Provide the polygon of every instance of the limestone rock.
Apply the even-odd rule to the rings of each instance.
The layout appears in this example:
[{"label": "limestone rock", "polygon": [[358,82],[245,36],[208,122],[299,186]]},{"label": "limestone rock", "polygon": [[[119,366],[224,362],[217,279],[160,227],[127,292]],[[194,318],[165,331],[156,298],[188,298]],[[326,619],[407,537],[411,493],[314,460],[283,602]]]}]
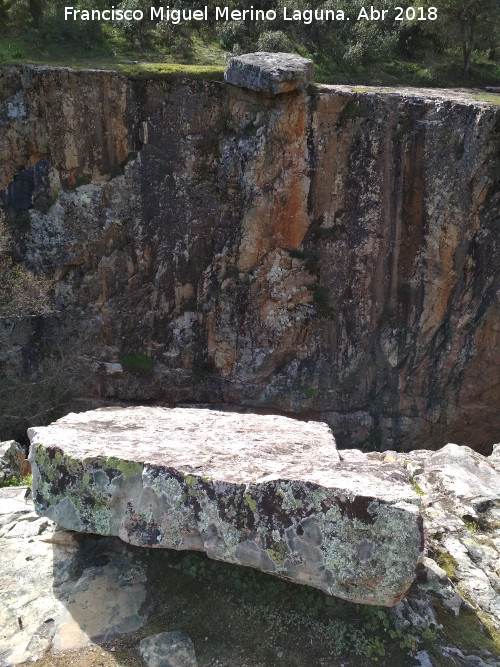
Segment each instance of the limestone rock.
[{"label": "limestone rock", "polygon": [[95,536],[79,536],[61,529],[51,521],[39,516],[35,512],[26,487],[9,487],[0,489],[0,628],[0,667],[7,667],[40,659],[50,647],[57,651],[83,648],[95,640],[107,639],[139,628],[146,622],[146,616],[141,609],[146,599],[145,570],[142,554],[115,538],[100,538],[98,543]]},{"label": "limestone rock", "polygon": [[305,89],[314,75],[314,65],[312,61],[297,55],[286,53],[258,52],[230,58],[225,75],[226,82],[236,86],[247,88],[252,90],[269,92],[275,94],[289,92],[299,88]]},{"label": "limestone rock", "polygon": [[193,643],[189,636],[183,631],[173,631],[158,634],[148,637],[141,641],[138,648],[140,653],[148,667],[197,667],[197,662]]},{"label": "limestone rock", "polygon": [[417,494],[410,487],[405,471],[399,466],[375,463],[340,463],[333,436],[325,424],[292,420],[283,417],[228,413],[204,410],[138,407],[134,408],[108,408],[64,417],[48,427],[30,428],[34,497],[36,510],[68,529],[118,536],[125,541],[140,546],[203,550],[212,558],[249,566],[358,602],[390,606],[400,601],[415,575],[415,568],[422,554],[422,536]]},{"label": "limestone rock", "polygon": [[413,474],[420,487],[431,496],[443,496],[451,500],[455,508],[465,514],[476,516],[477,510],[481,506],[500,502],[500,473],[488,459],[475,452],[468,447],[450,443],[436,452],[429,454],[425,457],[425,465],[416,469]]},{"label": "limestone rock", "polygon": [[[462,607],[476,610],[480,619],[487,619],[490,628],[496,633],[500,632],[500,593],[498,572],[500,567],[500,470],[497,462],[499,449],[496,444],[491,457],[484,457],[465,446],[449,444],[435,452],[420,450],[402,453],[390,452],[368,454],[367,459],[385,459],[388,454],[406,467],[421,495],[422,509],[427,556],[423,560],[423,567],[412,591],[404,602],[394,608],[394,614],[406,618],[410,624],[414,621],[411,610],[423,599],[432,604],[430,596],[437,597],[441,605],[457,617]],[[426,614],[429,626],[434,627],[430,614]]]}]

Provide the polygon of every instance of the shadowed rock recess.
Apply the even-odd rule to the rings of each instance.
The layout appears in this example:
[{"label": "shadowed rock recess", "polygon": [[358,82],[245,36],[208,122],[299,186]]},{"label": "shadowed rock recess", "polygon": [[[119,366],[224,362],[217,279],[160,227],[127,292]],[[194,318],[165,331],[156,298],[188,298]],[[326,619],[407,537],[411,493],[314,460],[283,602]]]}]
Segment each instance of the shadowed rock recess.
[{"label": "shadowed rock recess", "polygon": [[423,538],[418,496],[410,486],[406,472],[400,466],[370,461],[341,463],[329,426],[315,422],[304,423],[278,416],[244,415],[197,409],[138,407],[130,408],[108,408],[66,416],[50,426],[30,429],[34,503],[37,511],[67,529],[116,536],[137,546],[200,550],[215,559],[248,566],[360,603],[391,606],[399,602],[412,582],[423,553]]},{"label": "shadowed rock recess", "polygon": [[177,79],[134,81],[114,72],[6,66],[0,68],[0,206],[11,236],[12,254],[29,269],[52,281],[53,315],[0,321],[1,370],[7,398],[24,404],[26,393],[40,381],[31,414],[45,414],[47,397],[70,387],[74,399],[92,399],[91,407],[114,401],[209,404],[293,414],[328,422],[340,447],[365,446],[372,449],[438,448],[453,440],[489,455],[499,430],[498,335],[500,108],[450,91],[358,89],[338,86],[317,86],[275,95],[217,82]]}]

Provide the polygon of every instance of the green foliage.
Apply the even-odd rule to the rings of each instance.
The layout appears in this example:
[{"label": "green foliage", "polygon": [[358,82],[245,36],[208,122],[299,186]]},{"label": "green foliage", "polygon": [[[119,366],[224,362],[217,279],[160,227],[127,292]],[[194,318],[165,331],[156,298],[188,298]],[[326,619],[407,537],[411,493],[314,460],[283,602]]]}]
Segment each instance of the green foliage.
[{"label": "green foliage", "polygon": [[13,241],[7,228],[0,223],[0,284],[2,288],[0,292],[0,317],[21,317],[51,313],[52,309],[49,297],[51,282],[42,277],[34,275],[23,264],[14,262],[11,256],[11,248]]},{"label": "green foliage", "polygon": [[257,49],[260,51],[293,53],[295,50],[294,46],[291,41],[284,32],[280,30],[281,31],[264,31],[259,37],[257,43]]},{"label": "green foliage", "polygon": [[364,657],[374,661],[385,656],[396,641],[412,652],[419,642],[418,632],[403,634],[394,627],[385,608],[351,604],[324,594],[317,590],[283,581],[248,568],[233,566],[208,560],[205,556],[193,552],[182,554],[170,554],[166,566],[178,572],[179,577],[188,576],[196,581],[196,590],[209,590],[220,586],[229,598],[234,596],[247,624],[262,622],[271,636],[281,634],[291,637],[307,635],[313,642],[322,646],[328,651],[330,659],[348,655],[358,656],[357,664],[365,664]]},{"label": "green foliage", "polygon": [[500,45],[500,7],[496,0],[426,0],[421,4],[426,10],[430,5],[437,9],[438,20],[426,22],[425,30],[443,44],[460,49],[462,57],[463,70],[466,75],[470,74],[473,50],[481,43],[486,43],[491,55],[494,55],[495,51]]},{"label": "green foliage", "polygon": [[11,478],[0,480],[0,488],[10,487],[27,486],[31,487],[32,483],[32,474],[27,475],[27,476],[20,478],[13,476]]},{"label": "green foliage", "polygon": [[491,532],[493,528],[492,524],[484,519],[480,517],[473,517],[469,515],[464,515],[462,518],[466,526],[468,531],[472,534],[486,533]]},{"label": "green foliage", "polygon": [[342,125],[348,120],[367,116],[368,112],[365,103],[361,100],[357,98],[354,98],[349,100],[342,110],[339,115],[339,124]]},{"label": "green foliage", "polygon": [[450,580],[456,582],[458,579],[456,575],[456,570],[458,566],[458,562],[456,560],[452,555],[445,551],[441,549],[436,549],[438,550],[432,551],[431,556],[437,563],[446,573]]},{"label": "green foliage", "polygon": [[300,390],[306,398],[311,399],[315,397],[317,393],[317,392],[314,388],[307,386],[302,386],[301,385]]},{"label": "green foliage", "polygon": [[121,353],[119,356],[119,361],[125,371],[135,374],[142,375],[147,375],[151,373],[153,368],[153,359],[142,353]]},{"label": "green foliage", "polygon": [[409,474],[409,479],[413,489],[419,496],[423,496],[424,492],[415,480],[412,474]]},{"label": "green foliage", "polygon": [[[131,67],[123,59],[134,61],[130,73],[135,77],[167,75],[151,66],[156,63],[223,64],[223,51],[235,54],[259,50],[294,52],[313,58],[317,66],[316,80],[341,83],[437,85],[463,85],[469,76],[476,84],[497,83],[500,79],[498,52],[500,48],[500,9],[497,0],[415,0],[404,6],[427,14],[429,6],[438,7],[437,21],[396,20],[398,0],[384,0],[383,8],[389,12],[384,21],[356,20],[360,9],[365,6],[362,0],[312,0],[267,0],[263,9],[276,10],[276,20],[214,21],[215,3],[209,3],[209,22],[174,22],[151,20],[148,0],[122,0],[117,9],[140,9],[145,13],[142,21],[98,21],[64,20],[64,6],[56,0],[0,0],[0,62],[14,62],[25,59],[52,63],[83,65],[86,59],[89,65],[97,59],[99,66],[112,66],[127,70]],[[282,14],[286,4],[288,14],[313,11],[342,10],[350,21],[323,21],[319,20],[285,21]],[[71,5],[80,10],[109,8],[105,0],[77,0]],[[229,3],[229,9],[249,9],[254,4],[246,0],[241,4]],[[186,0],[174,8],[190,9],[199,8],[192,0]]]},{"label": "green foliage", "polygon": [[[491,620],[476,613],[468,606],[462,604],[458,616],[444,608],[436,598],[434,604],[438,622],[442,625],[446,636],[451,645],[459,646],[466,652],[477,654],[478,649],[486,650],[495,655],[499,655],[500,647],[500,634],[494,627],[490,627]],[[439,646],[434,645],[430,647],[431,658],[439,655]]]}]

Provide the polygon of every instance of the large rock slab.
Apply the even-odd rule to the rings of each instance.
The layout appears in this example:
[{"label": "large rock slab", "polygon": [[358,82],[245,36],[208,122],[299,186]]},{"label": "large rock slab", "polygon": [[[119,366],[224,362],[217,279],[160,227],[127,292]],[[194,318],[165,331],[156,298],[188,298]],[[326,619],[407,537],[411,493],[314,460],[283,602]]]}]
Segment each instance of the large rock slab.
[{"label": "large rock slab", "polygon": [[324,423],[300,422],[283,417],[228,413],[197,409],[136,407],[132,408],[107,408],[64,417],[50,426],[30,429],[34,500],[37,511],[68,529],[116,536],[134,545],[205,551],[209,557],[256,568],[293,581],[314,586],[330,594],[361,603],[392,606],[401,600],[414,578],[416,565],[422,557],[423,541],[418,497],[409,484],[407,474],[400,466],[372,461],[341,463],[332,434]]},{"label": "large rock slab", "polygon": [[289,92],[298,88],[306,89],[314,74],[314,65],[312,61],[297,55],[286,53],[257,52],[231,58],[225,73],[225,80],[232,85],[275,94]]}]

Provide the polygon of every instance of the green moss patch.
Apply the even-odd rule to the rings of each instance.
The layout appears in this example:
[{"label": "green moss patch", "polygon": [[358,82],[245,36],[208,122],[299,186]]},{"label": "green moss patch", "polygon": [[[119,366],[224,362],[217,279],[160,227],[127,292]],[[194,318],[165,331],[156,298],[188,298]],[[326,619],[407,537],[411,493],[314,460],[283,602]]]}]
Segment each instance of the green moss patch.
[{"label": "green moss patch", "polygon": [[176,81],[181,78],[185,78],[197,80],[223,81],[225,69],[225,66],[194,65],[162,63],[139,63],[130,65],[126,64],[116,64],[113,68],[124,74],[129,78],[133,80],[153,80],[158,79],[172,81]]},{"label": "green moss patch", "polygon": [[125,372],[128,372],[136,374],[142,374],[146,375],[151,373],[153,368],[153,359],[142,353],[123,353],[119,355],[119,361]]},{"label": "green moss patch", "polygon": [[431,556],[436,562],[446,573],[450,580],[455,582],[459,580],[456,574],[456,570],[458,566],[458,562],[456,560],[452,555],[445,551],[440,549],[432,550],[430,554]]}]

